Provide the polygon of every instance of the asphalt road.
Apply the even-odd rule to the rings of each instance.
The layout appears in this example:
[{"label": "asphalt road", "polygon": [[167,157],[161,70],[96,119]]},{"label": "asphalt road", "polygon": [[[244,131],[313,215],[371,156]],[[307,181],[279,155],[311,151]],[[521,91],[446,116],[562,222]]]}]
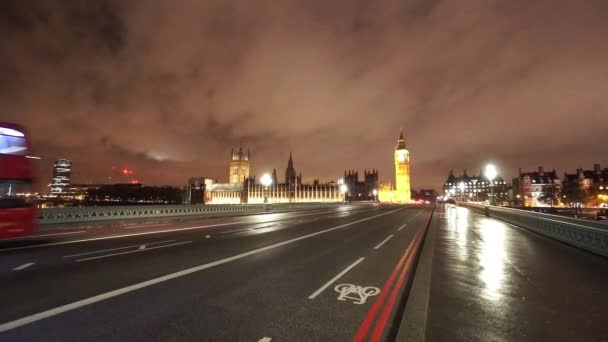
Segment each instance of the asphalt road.
[{"label": "asphalt road", "polygon": [[414,252],[429,220],[432,209],[428,207],[365,205],[327,209],[213,219],[160,220],[132,223],[122,223],[88,229],[76,226],[67,230],[42,232],[41,236],[0,241],[0,341],[346,341],[361,338],[387,338],[393,334],[400,306],[400,297],[415,264]]}]

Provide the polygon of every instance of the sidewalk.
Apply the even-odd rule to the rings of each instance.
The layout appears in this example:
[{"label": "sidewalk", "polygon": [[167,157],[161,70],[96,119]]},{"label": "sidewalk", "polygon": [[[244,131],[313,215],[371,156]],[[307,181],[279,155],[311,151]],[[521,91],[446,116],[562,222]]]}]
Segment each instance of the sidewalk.
[{"label": "sidewalk", "polygon": [[436,208],[434,220],[438,223],[431,229],[436,229],[435,234],[430,236],[434,247],[426,323],[425,340],[433,341],[608,341],[608,259],[587,253],[566,245],[460,207],[448,206]]}]

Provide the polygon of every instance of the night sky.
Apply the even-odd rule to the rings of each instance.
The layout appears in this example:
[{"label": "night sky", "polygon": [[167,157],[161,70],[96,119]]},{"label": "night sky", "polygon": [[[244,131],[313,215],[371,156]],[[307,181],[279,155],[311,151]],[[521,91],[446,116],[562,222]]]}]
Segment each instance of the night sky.
[{"label": "night sky", "polygon": [[252,149],[252,172],[258,175],[275,167],[282,176],[291,150],[304,179],[334,180],[347,169],[379,168],[381,181],[393,178],[392,153],[401,127],[412,155],[412,187],[438,189],[451,169],[477,171],[488,161],[495,162],[504,176],[513,177],[519,167],[531,169],[541,165],[561,172],[598,163],[608,166],[607,142],[608,120],[608,1],[512,0],[423,0],[399,1],[285,0],[31,1],[5,0],[0,3],[0,120],[25,124],[34,138],[34,154],[44,157],[39,162],[41,185],[49,181],[53,159],[62,157],[73,160],[74,182],[103,182],[113,166],[133,168],[142,183],[183,185],[190,176],[206,176],[228,181],[227,161],[232,146]]}]

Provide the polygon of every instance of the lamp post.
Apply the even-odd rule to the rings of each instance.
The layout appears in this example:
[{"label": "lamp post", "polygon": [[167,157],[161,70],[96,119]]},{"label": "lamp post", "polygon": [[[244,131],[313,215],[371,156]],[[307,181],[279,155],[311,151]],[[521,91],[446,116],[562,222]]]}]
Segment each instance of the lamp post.
[{"label": "lamp post", "polygon": [[346,202],[346,196],[347,190],[348,190],[346,185],[344,184],[343,183],[340,187],[340,192],[342,193],[343,197],[343,201]]},{"label": "lamp post", "polygon": [[267,173],[261,177],[261,182],[264,187],[264,204],[267,204],[268,202],[268,189],[269,187],[272,183],[272,177]]},{"label": "lamp post", "polygon": [[372,192],[374,198],[374,202],[378,202],[378,200],[377,196],[378,192],[377,189],[373,189]]},{"label": "lamp post", "polygon": [[494,195],[494,186],[493,181],[497,175],[497,171],[496,167],[492,164],[488,164],[485,169],[484,173],[486,177],[490,182],[491,195],[490,200],[490,205],[496,205],[496,203]]}]

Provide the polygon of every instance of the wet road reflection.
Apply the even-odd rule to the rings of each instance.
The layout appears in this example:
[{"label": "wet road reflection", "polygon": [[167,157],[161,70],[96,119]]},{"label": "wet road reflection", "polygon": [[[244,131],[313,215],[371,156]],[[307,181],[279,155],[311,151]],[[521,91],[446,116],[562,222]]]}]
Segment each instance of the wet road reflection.
[{"label": "wet road reflection", "polygon": [[507,260],[507,247],[505,241],[505,224],[491,219],[478,219],[474,223],[471,219],[469,209],[451,206],[447,208],[446,217],[448,238],[452,239],[457,247],[457,251],[460,261],[477,261],[478,267],[470,268],[476,272],[475,277],[482,281],[484,298],[494,301],[500,300],[504,289],[505,271]]},{"label": "wet road reflection", "polygon": [[436,221],[437,232],[433,261],[427,332],[427,341],[560,341],[608,341],[608,328],[605,323],[608,281],[608,260],[557,242],[461,207],[447,205],[436,209]]}]

